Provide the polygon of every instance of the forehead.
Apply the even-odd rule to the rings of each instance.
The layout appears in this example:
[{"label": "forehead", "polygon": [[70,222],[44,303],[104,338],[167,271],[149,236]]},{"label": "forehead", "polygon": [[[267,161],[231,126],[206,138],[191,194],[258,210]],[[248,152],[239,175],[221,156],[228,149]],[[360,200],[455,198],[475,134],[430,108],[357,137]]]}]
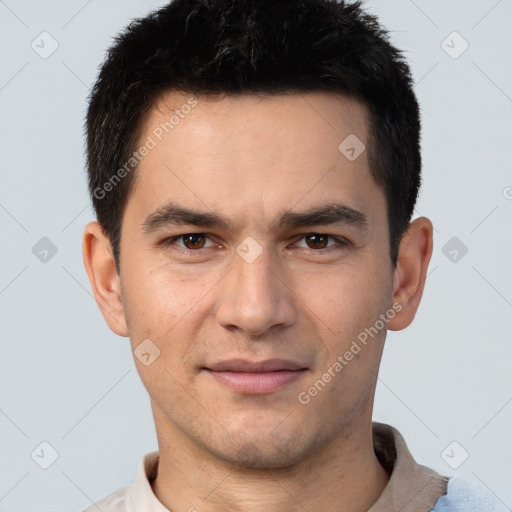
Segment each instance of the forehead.
[{"label": "forehead", "polygon": [[[145,135],[152,134],[158,141],[171,146],[173,136],[179,136],[181,132],[194,136],[193,142],[210,144],[217,154],[226,153],[228,147],[235,149],[234,144],[264,155],[276,150],[278,144],[284,155],[286,147],[296,154],[315,152],[322,155],[339,149],[340,139],[350,135],[367,140],[369,119],[367,107],[358,100],[339,94],[320,92],[254,95],[243,94],[210,98],[175,92],[169,92],[158,99],[143,122],[142,131]],[[298,145],[298,141],[307,143]]]},{"label": "forehead", "polygon": [[298,93],[261,97],[254,95],[226,96],[214,99],[174,92],[162,96],[147,115],[142,126],[139,146],[151,146],[137,167],[137,178],[127,208],[134,207],[143,215],[170,201],[187,207],[206,209],[248,220],[272,223],[272,215],[286,207],[301,206],[305,209],[321,202],[341,202],[359,210],[372,209],[372,203],[383,203],[383,194],[370,175],[367,156],[368,134],[368,117],[366,108],[356,100],[331,93]]}]

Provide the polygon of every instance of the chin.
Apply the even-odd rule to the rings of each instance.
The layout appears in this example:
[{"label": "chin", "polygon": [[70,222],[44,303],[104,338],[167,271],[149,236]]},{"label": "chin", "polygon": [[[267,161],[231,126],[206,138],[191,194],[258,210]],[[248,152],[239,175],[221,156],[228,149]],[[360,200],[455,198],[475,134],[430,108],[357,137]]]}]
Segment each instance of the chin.
[{"label": "chin", "polygon": [[211,446],[205,447],[217,458],[237,466],[256,469],[269,469],[288,468],[301,462],[317,449],[320,443],[318,436],[311,435],[309,439],[301,438],[295,433],[281,434],[273,438],[271,443],[267,435],[259,435],[257,431],[253,436],[244,435],[242,439],[230,439],[229,445],[219,446]]}]

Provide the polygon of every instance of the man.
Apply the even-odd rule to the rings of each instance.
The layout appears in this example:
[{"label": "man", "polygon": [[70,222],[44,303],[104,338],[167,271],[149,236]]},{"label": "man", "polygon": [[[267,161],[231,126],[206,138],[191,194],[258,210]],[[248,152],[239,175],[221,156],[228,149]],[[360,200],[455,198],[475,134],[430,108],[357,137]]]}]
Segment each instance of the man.
[{"label": "man", "polygon": [[495,510],[492,500],[456,479],[449,479],[415,463],[397,430],[371,421],[379,365],[387,329],[400,330],[411,324],[421,299],[432,248],[432,223],[423,217],[410,222],[420,184],[419,111],[408,66],[375,19],[357,5],[326,0],[176,0],[163,9],[131,24],[110,49],[91,96],[87,120],[87,152],[90,191],[98,220],[87,225],[84,236],[84,261],[97,302],[110,328],[121,336],[129,336],[139,374],[150,396],[160,450],[143,457],[135,482],[86,509],[108,511],[364,511]]}]

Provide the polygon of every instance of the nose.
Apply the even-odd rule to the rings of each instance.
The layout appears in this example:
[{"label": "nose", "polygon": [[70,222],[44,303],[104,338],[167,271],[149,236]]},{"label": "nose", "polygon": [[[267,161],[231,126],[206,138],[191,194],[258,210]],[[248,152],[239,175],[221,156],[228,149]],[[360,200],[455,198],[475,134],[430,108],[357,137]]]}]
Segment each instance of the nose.
[{"label": "nose", "polygon": [[245,259],[237,253],[233,255],[233,268],[226,276],[219,291],[219,301],[216,313],[217,322],[224,327],[232,329],[237,328],[252,336],[261,336],[271,329],[278,327],[288,327],[296,321],[297,316],[296,303],[293,292],[287,285],[286,272],[272,256],[270,249],[265,248],[255,260]]}]

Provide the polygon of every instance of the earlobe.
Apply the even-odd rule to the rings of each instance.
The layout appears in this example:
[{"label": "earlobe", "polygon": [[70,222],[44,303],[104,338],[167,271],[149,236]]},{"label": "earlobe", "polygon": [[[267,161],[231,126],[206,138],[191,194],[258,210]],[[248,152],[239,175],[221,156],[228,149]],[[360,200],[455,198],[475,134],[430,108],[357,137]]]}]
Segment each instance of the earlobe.
[{"label": "earlobe", "polygon": [[112,331],[121,336],[129,336],[121,294],[121,285],[120,278],[117,273],[109,239],[104,233],[98,222],[90,222],[84,230],[83,243],[83,258],[85,267],[98,305],[107,323]]},{"label": "earlobe", "polygon": [[393,303],[401,304],[401,310],[388,324],[389,330],[401,330],[408,326],[413,320],[420,303],[424,288],[428,266],[431,257],[433,245],[433,227],[431,221],[424,217],[420,217],[411,223],[400,244],[398,258],[393,279]]}]

